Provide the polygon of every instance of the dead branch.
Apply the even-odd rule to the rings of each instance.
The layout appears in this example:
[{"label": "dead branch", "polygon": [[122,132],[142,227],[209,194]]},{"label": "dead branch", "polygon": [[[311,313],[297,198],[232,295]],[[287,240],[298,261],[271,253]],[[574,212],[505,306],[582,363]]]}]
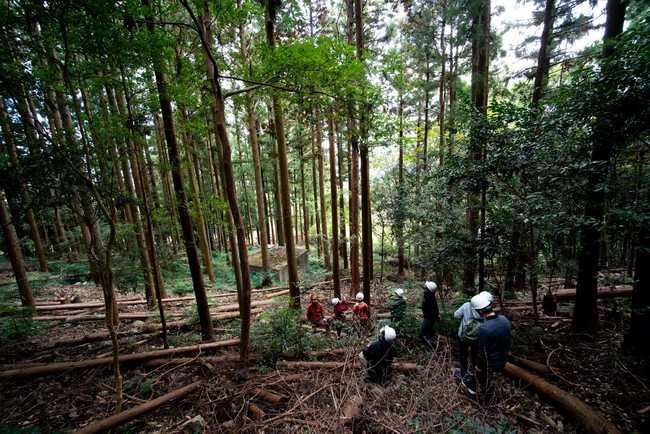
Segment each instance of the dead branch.
[{"label": "dead branch", "polygon": [[201,380],[184,387],[143,404],[89,425],[76,431],[75,434],[82,434],[101,433],[106,432],[111,429],[134,419],[141,415],[148,413],[169,402],[175,399],[183,396],[198,388],[204,382]]},{"label": "dead branch", "polygon": [[[276,362],[276,368],[281,369],[341,369],[350,364],[343,362],[317,362],[295,361]],[[393,370],[400,371],[414,371],[419,369],[418,365],[414,363],[402,362],[393,362],[391,366]],[[361,368],[355,360],[354,368]]]},{"label": "dead branch", "polygon": [[578,398],[517,366],[506,363],[504,370],[505,373],[520,379],[528,383],[536,390],[540,393],[546,396],[558,404],[580,423],[585,432],[597,434],[607,433],[610,434],[619,434],[622,432],[607,419],[586,404]]}]

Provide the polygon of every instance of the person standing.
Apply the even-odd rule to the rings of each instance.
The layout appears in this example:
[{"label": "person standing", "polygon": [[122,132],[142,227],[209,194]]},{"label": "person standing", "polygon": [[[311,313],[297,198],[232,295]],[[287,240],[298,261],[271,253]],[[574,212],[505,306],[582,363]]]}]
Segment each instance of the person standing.
[{"label": "person standing", "polygon": [[311,322],[314,327],[322,326],[326,325],[325,322],[324,310],[322,305],[319,301],[318,296],[314,294],[310,297],[311,302],[307,309],[307,313],[306,313],[308,321]]},{"label": "person standing", "polygon": [[436,321],[440,320],[439,308],[436,297],[437,284],[431,281],[427,281],[424,285],[424,291],[421,308],[424,317],[420,328],[419,335],[422,342],[431,345],[435,332],[435,327]]},{"label": "person standing", "polygon": [[508,319],[504,316],[494,312],[492,304],[485,296],[479,294],[473,297],[471,301],[472,305],[485,320],[479,327],[478,350],[478,358],[474,369],[476,374],[475,378],[464,379],[463,383],[471,395],[476,395],[477,386],[483,391],[483,401],[486,406],[492,403],[493,392],[490,380],[493,373],[502,371],[506,363],[511,344],[511,325]]},{"label": "person standing", "polygon": [[353,307],[353,315],[355,319],[359,321],[359,333],[366,332],[368,331],[369,318],[370,318],[369,310],[369,306],[363,301],[364,297],[363,293],[359,292],[356,296],[357,303]]},{"label": "person standing", "polygon": [[389,326],[384,326],[380,331],[379,339],[373,343],[365,347],[360,355],[361,363],[364,367],[368,369],[368,374],[364,382],[371,383],[384,384],[389,378],[392,370],[391,366],[394,358],[393,344],[396,337],[396,333],[394,329]]},{"label": "person standing", "polygon": [[406,313],[406,309],[407,305],[404,296],[404,290],[400,288],[394,290],[396,298],[392,305],[390,309],[391,316],[391,320],[395,323],[399,323],[404,317]]},{"label": "person standing", "polygon": [[[471,361],[471,366],[476,365],[478,353],[478,330],[474,331],[484,319],[481,316],[470,302],[466,302],[458,308],[454,314],[454,318],[459,319],[460,323],[458,331],[458,351],[460,368],[455,370],[454,376],[460,379],[464,378],[468,370],[468,357]],[[492,303],[492,296],[488,291],[484,291],[479,294],[482,295]]]},{"label": "person standing", "polygon": [[333,317],[332,322],[336,330],[337,338],[340,338],[343,326],[346,321],[346,315],[345,313],[348,309],[348,303],[343,296],[341,299],[337,298],[333,298],[331,301],[333,306]]}]

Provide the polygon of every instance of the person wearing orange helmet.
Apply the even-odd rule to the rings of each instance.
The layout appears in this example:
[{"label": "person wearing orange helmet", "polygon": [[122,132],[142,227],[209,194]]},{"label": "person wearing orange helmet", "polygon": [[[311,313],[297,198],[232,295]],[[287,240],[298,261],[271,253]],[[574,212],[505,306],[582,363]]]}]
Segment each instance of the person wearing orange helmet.
[{"label": "person wearing orange helmet", "polygon": [[324,310],[322,304],[318,301],[318,296],[315,294],[311,296],[311,302],[307,309],[307,319],[311,322],[314,327],[323,326],[325,325],[325,321]]}]

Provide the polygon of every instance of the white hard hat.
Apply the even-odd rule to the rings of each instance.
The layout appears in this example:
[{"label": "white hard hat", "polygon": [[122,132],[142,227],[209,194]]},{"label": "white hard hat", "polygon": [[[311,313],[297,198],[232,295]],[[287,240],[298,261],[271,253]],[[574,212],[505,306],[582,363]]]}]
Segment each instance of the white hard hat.
[{"label": "white hard hat", "polygon": [[404,290],[400,288],[399,288],[394,291],[395,293],[398,297],[402,297],[404,294]]},{"label": "white hard hat", "polygon": [[356,300],[360,302],[364,299],[364,294],[361,292],[360,292],[356,294]]},{"label": "white hard hat", "polygon": [[434,292],[437,288],[437,287],[436,283],[431,281],[427,281],[425,284],[425,286],[429,291]]},{"label": "white hard hat", "polygon": [[493,296],[490,292],[486,291],[483,291],[478,294],[484,297],[491,303],[493,300]]},{"label": "white hard hat", "polygon": [[479,295],[475,295],[471,300],[470,302],[472,307],[476,310],[484,309],[490,305],[490,301],[484,296],[480,294]]},{"label": "white hard hat", "polygon": [[382,332],[384,336],[384,340],[388,342],[392,342],[395,340],[396,336],[396,331],[392,328],[391,327],[386,325],[385,327],[384,325],[380,331],[380,335]]},{"label": "white hard hat", "polygon": [[331,300],[332,305],[336,305],[340,302],[339,298],[336,298],[336,297]]}]

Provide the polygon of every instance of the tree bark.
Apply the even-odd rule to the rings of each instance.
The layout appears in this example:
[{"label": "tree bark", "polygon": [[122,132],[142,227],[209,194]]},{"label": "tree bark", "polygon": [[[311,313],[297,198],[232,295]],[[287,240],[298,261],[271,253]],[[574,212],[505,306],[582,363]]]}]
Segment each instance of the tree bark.
[{"label": "tree bark", "polygon": [[332,260],[332,274],[334,297],[341,298],[339,247],[339,236],[337,198],[338,197],[336,179],[336,147],[334,125],[332,105],[328,105],[327,114],[328,138],[329,146],[330,184],[331,207],[332,229],[332,240],[331,244]]},{"label": "tree bark", "polygon": [[0,189],[0,223],[2,227],[2,232],[4,239],[7,254],[9,257],[17,284],[22,306],[30,307],[33,313],[35,311],[35,303],[31,287],[28,280],[23,257],[11,218],[8,207],[5,200],[4,192]]},{"label": "tree bark", "polygon": [[[157,57],[154,61],[154,71],[163,121],[164,131],[168,149],[169,160],[177,203],[179,217],[182,229],[188,261],[198,308],[201,330],[203,339],[207,341],[215,338],[212,321],[211,322],[207,296],[194,236],[191,216],[190,216],[184,187],[184,183],[181,175],[180,156],[174,125],[171,102],[167,90],[167,78],[160,65],[161,60]],[[148,25],[150,33],[154,33],[154,21],[150,17]],[[143,4],[148,5],[148,0],[143,0]]]},{"label": "tree bark", "polygon": [[[594,128],[591,162],[599,166],[599,170],[591,170],[586,186],[592,187],[586,191],[584,219],[586,223],[583,228],[580,235],[580,248],[578,262],[578,274],[572,327],[575,331],[596,330],[600,328],[597,306],[597,284],[600,254],[600,245],[603,235],[603,223],[605,215],[605,209],[606,189],[600,187],[606,182],[614,146],[619,141],[612,134],[617,135],[620,128],[618,124],[613,125],[610,120],[600,119],[600,125]],[[607,0],[607,16],[602,57],[606,60],[612,53],[608,42],[622,33],[626,8],[625,3],[620,0]],[[602,73],[608,75],[606,67]]]}]

